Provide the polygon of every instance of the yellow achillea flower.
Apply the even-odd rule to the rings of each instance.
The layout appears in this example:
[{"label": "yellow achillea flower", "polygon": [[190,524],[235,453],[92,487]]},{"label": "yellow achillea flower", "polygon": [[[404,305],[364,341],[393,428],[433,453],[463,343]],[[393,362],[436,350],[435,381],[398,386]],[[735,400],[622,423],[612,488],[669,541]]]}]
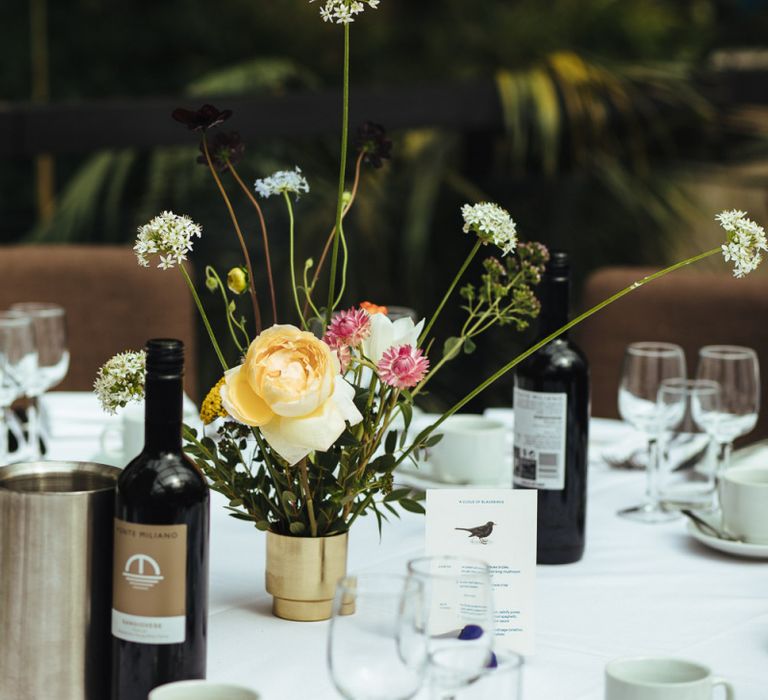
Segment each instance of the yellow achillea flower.
[{"label": "yellow achillea flower", "polygon": [[210,390],[202,403],[200,413],[200,417],[205,426],[213,422],[217,418],[221,417],[225,418],[229,416],[222,406],[220,391],[225,382],[225,378],[223,376]]}]

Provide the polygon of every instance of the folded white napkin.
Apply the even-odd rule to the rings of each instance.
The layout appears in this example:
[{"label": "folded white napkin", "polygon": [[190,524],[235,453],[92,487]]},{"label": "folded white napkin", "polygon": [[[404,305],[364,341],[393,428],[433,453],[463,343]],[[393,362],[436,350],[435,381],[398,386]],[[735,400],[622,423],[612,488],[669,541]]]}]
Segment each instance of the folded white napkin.
[{"label": "folded white napkin", "polygon": [[40,400],[41,415],[45,423],[46,434],[53,438],[98,437],[107,424],[114,423],[119,420],[118,416],[110,416],[103,411],[95,394],[88,392],[52,392],[44,395]]}]

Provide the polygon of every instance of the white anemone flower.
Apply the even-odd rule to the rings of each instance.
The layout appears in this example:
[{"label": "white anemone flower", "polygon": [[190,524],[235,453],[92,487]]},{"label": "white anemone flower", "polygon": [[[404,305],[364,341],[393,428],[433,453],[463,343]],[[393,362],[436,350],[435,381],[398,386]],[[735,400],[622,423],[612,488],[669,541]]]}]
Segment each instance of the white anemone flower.
[{"label": "white anemone flower", "polygon": [[159,256],[158,268],[169,269],[181,264],[187,259],[187,255],[192,249],[192,238],[202,236],[202,228],[187,216],[181,216],[165,210],[147,224],[139,227],[137,239],[134,248],[139,264],[144,267],[149,267],[151,256]]},{"label": "white anemone flower", "polygon": [[263,198],[267,198],[273,195],[278,195],[286,193],[294,193],[298,199],[301,192],[308,193],[310,190],[309,185],[300,168],[297,165],[293,171],[278,171],[268,177],[256,180],[254,186],[257,193]]},{"label": "white anemone flower", "polygon": [[408,345],[416,347],[425,322],[423,318],[416,325],[410,317],[404,317],[393,321],[384,314],[379,313],[371,315],[370,334],[362,342],[362,349],[365,356],[376,364],[378,364],[387,350],[393,347]]},{"label": "white anemone flower", "polygon": [[717,215],[716,219],[727,233],[726,243],[722,245],[722,252],[726,262],[734,262],[734,276],[740,278],[756,269],[762,261],[762,252],[768,251],[768,245],[763,227],[747,217],[747,213],[739,210],[726,210]]},{"label": "white anemone flower", "polygon": [[144,383],[146,356],[144,351],[127,351],[115,355],[99,369],[94,384],[94,389],[98,399],[104,411],[113,415],[119,407],[125,407],[130,401],[141,401],[144,397]]},{"label": "white anemone flower", "polygon": [[475,232],[483,243],[492,243],[500,249],[503,255],[513,252],[517,244],[516,224],[508,212],[497,204],[491,203],[482,203],[474,205],[465,204],[462,208],[462,214],[465,224],[463,228],[464,233]]}]

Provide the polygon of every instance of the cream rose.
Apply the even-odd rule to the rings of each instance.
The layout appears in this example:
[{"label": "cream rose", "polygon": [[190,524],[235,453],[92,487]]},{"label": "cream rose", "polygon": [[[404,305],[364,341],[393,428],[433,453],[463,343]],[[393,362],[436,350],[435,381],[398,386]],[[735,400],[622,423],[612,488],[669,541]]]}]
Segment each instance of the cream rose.
[{"label": "cream rose", "polygon": [[271,447],[290,464],[294,464],[311,452],[328,450],[348,424],[355,425],[363,419],[353,402],[354,388],[341,377],[338,359],[328,346],[312,334],[290,325],[276,325],[264,331],[251,343],[243,364],[227,371],[221,391],[222,405],[235,420],[258,428]]}]

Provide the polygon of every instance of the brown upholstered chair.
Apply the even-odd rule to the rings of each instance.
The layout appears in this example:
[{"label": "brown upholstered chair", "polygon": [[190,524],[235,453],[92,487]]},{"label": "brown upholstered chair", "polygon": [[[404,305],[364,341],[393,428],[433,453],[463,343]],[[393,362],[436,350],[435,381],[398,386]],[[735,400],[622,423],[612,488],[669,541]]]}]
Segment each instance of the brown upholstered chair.
[{"label": "brown upholstered chair", "polygon": [[[746,442],[768,437],[768,278],[755,275],[738,280],[727,274],[683,270],[671,274],[634,291],[581,324],[575,332],[575,338],[588,356],[592,374],[592,415],[617,418],[617,390],[623,353],[627,344],[643,340],[672,342],[681,345],[686,351],[689,376],[695,372],[699,347],[710,344],[731,344],[752,347],[757,351],[762,369],[761,413],[756,429],[746,437]],[[587,281],[578,310],[586,309],[655,270],[627,267],[598,269]]]},{"label": "brown upholstered chair", "polygon": [[60,390],[91,390],[98,367],[118,351],[142,348],[147,339],[154,337],[175,337],[183,340],[187,349],[185,390],[192,396],[196,396],[195,308],[188,290],[179,271],[140,268],[129,246],[41,245],[37,246],[0,246],[0,309],[21,301],[54,302],[66,307],[71,363],[67,378],[56,388]]}]

